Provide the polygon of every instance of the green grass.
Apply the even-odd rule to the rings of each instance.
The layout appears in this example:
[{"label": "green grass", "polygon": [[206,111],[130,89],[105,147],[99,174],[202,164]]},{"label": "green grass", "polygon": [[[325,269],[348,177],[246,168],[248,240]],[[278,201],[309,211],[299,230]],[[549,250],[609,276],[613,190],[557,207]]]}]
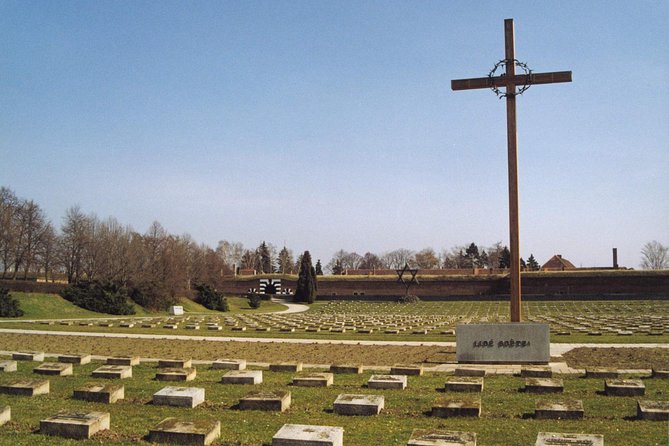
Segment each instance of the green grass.
[{"label": "green grass", "polygon": [[[523,378],[507,376],[485,377],[481,419],[460,418],[444,419],[431,417],[429,413],[434,400],[440,397],[466,397],[472,394],[443,393],[446,374],[428,373],[421,377],[409,377],[409,387],[404,390],[385,391],[368,389],[364,386],[372,372],[359,375],[335,375],[335,384],[328,388],[307,388],[290,386],[293,373],[264,372],[264,382],[257,386],[220,384],[223,371],[213,371],[202,365],[198,366],[198,378],[184,385],[205,388],[206,403],[193,409],[150,405],[152,394],[167,385],[181,385],[155,381],[156,365],[144,364],[133,368],[133,379],[114,381],[125,385],[125,399],[113,405],[92,403],[71,399],[73,389],[86,382],[91,382],[90,374],[100,363],[75,367],[75,374],[71,377],[50,377],[51,393],[33,398],[0,394],[0,406],[10,405],[12,409],[12,422],[0,428],[0,445],[90,445],[103,443],[108,445],[148,444],[144,438],[150,428],[168,416],[199,420],[219,420],[222,424],[222,438],[213,444],[222,445],[257,446],[270,444],[272,437],[284,423],[342,426],[345,430],[344,444],[352,446],[372,445],[387,446],[404,446],[414,428],[458,430],[476,432],[479,446],[522,446],[534,444],[538,431],[603,433],[606,446],[665,446],[667,439],[667,423],[635,420],[637,397],[607,397],[599,393],[603,388],[603,380],[564,376],[565,393],[561,395],[534,395],[518,391],[523,385]],[[111,431],[89,441],[74,441],[44,436],[35,432],[41,420],[64,409],[82,411],[103,411],[111,413]],[[331,412],[333,401],[342,393],[369,393],[385,395],[385,408],[380,415],[371,417],[339,416]],[[292,407],[284,413],[239,410],[235,407],[242,396],[254,390],[279,390],[292,392]],[[582,400],[585,408],[585,420],[533,420],[535,399],[552,399],[573,398]],[[669,392],[669,380],[645,379],[646,399],[666,400]],[[0,382],[4,383],[15,378],[37,378],[31,371],[36,363],[20,362],[18,372],[0,374]]]}]

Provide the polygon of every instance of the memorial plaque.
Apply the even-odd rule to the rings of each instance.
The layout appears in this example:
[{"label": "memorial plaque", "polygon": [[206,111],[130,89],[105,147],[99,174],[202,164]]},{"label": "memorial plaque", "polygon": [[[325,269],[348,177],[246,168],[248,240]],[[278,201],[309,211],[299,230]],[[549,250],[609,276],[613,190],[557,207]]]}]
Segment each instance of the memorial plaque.
[{"label": "memorial plaque", "polygon": [[406,446],[476,446],[476,434],[472,432],[449,431],[433,429],[415,429],[412,434]]},{"label": "memorial plaque", "polygon": [[272,438],[271,446],[343,446],[343,435],[344,429],[341,427],[291,424],[285,424]]},{"label": "memorial plaque", "polygon": [[504,324],[466,324],[458,325],[456,331],[456,358],[459,363],[490,363],[523,364],[548,363],[550,358],[550,330],[548,324],[526,323],[506,323]]},{"label": "memorial plaque", "polygon": [[565,433],[559,433],[539,432],[536,441],[535,446],[604,446],[603,435],[593,434]]}]

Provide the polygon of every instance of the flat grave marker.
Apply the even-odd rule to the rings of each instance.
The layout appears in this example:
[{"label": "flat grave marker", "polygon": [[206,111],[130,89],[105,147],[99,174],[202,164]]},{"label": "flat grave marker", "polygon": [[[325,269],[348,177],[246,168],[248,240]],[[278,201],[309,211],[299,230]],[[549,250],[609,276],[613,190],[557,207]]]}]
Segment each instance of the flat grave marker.
[{"label": "flat grave marker", "polygon": [[171,417],[163,420],[157,425],[149,431],[149,442],[166,443],[184,445],[197,445],[205,446],[210,444],[220,436],[221,429],[221,425],[220,421],[193,420],[184,420]]},{"label": "flat grave marker", "polygon": [[205,398],[205,388],[187,387],[175,387],[169,386],[164,388],[153,394],[152,401],[154,405],[164,405],[193,408],[204,402]]},{"label": "flat grave marker", "polygon": [[270,364],[269,370],[273,372],[300,372],[303,368],[303,364],[300,362],[296,363],[284,363]]},{"label": "flat grave marker", "polygon": [[57,358],[59,363],[66,363],[83,365],[87,364],[91,362],[91,354],[80,354],[78,355],[59,355]]},{"label": "flat grave marker", "polygon": [[401,390],[407,388],[407,375],[372,375],[369,379],[367,383],[368,388],[381,389],[386,389]]},{"label": "flat grave marker", "polygon": [[340,394],[334,402],[334,413],[341,415],[377,415],[384,407],[385,398],[381,395],[346,394],[345,394]]},{"label": "flat grave marker", "polygon": [[106,363],[108,365],[113,365],[130,366],[139,365],[141,359],[137,356],[124,356],[120,357],[111,357],[107,358]]},{"label": "flat grave marker", "polygon": [[432,416],[445,418],[456,417],[480,417],[481,409],[481,398],[456,399],[440,397],[435,400],[435,401],[432,407]]},{"label": "flat grave marker", "polygon": [[584,410],[582,400],[567,399],[558,401],[550,400],[537,400],[535,403],[535,419],[582,419],[584,416]]},{"label": "flat grave marker", "polygon": [[483,377],[485,377],[487,373],[486,369],[478,368],[459,367],[454,370],[454,375],[457,376]]},{"label": "flat grave marker", "polygon": [[361,374],[363,370],[363,366],[358,364],[354,365],[348,364],[332,364],[330,367],[330,372],[337,374]]},{"label": "flat grave marker", "polygon": [[158,368],[188,368],[192,367],[192,359],[162,359],[158,361]]},{"label": "flat grave marker", "polygon": [[559,433],[539,432],[536,441],[535,446],[604,446],[603,435],[593,434],[567,433]]},{"label": "flat grave marker", "polygon": [[238,370],[245,370],[247,365],[247,361],[243,359],[218,359],[212,363],[212,369],[217,369]]},{"label": "flat grave marker", "polygon": [[637,403],[637,418],[644,420],[665,421],[669,421],[669,401],[638,400]]},{"label": "flat grave marker", "polygon": [[307,387],[327,387],[333,384],[333,373],[324,372],[320,373],[311,373],[300,375],[294,377],[292,382],[294,386]]},{"label": "flat grave marker", "polygon": [[484,387],[484,377],[450,377],[445,385],[445,391],[464,392],[482,392]]},{"label": "flat grave marker", "polygon": [[604,391],[607,396],[643,396],[645,393],[645,387],[641,379],[607,379],[605,382],[605,389]]},{"label": "flat grave marker", "polygon": [[112,404],[123,398],[124,400],[124,386],[119,384],[107,384],[87,383],[77,388],[73,391],[73,398],[93,402]]},{"label": "flat grave marker", "polygon": [[562,393],[564,390],[564,386],[563,379],[555,378],[525,378],[525,384],[524,391],[530,393]]},{"label": "flat grave marker", "polygon": [[163,368],[156,372],[155,379],[159,381],[191,381],[195,379],[197,374],[195,368],[189,367],[191,368]]},{"label": "flat grave marker", "polygon": [[42,363],[33,369],[33,373],[45,375],[56,376],[69,376],[73,374],[73,365],[70,363]]},{"label": "flat grave marker", "polygon": [[417,376],[421,376],[423,373],[423,369],[422,365],[410,365],[398,364],[391,367],[390,371],[390,375],[400,375]]},{"label": "flat grave marker", "polygon": [[476,446],[476,433],[471,432],[451,431],[435,429],[414,429],[410,438],[406,446]]},{"label": "flat grave marker", "polygon": [[239,410],[253,410],[274,411],[283,412],[289,408],[291,404],[291,393],[283,391],[262,391],[256,392],[254,391],[241,398],[239,402]]},{"label": "flat grave marker", "polygon": [[40,421],[40,433],[49,435],[75,439],[88,439],[98,431],[109,429],[110,425],[110,414],[105,412],[62,412],[56,415]]},{"label": "flat grave marker", "polygon": [[50,389],[50,385],[48,380],[30,380],[24,379],[22,380],[16,380],[0,385],[0,393],[8,394],[12,395],[33,396],[45,394],[48,394]]},{"label": "flat grave marker", "polygon": [[344,429],[340,427],[308,425],[288,424],[284,424],[278,432],[273,436],[271,446],[343,446],[343,437]]},{"label": "flat grave marker", "polygon": [[0,361],[0,370],[4,372],[12,372],[17,371],[17,361],[13,360],[4,360]]},{"label": "flat grave marker", "polygon": [[550,367],[540,366],[528,366],[521,368],[520,376],[527,378],[552,378],[552,370]]},{"label": "flat grave marker", "polygon": [[11,420],[11,410],[10,406],[6,406],[1,409],[0,410],[0,426],[4,425],[5,424],[9,421]]},{"label": "flat grave marker", "polygon": [[591,368],[586,369],[585,376],[587,378],[593,378],[608,379],[619,378],[619,371],[613,368],[599,367]]},{"label": "flat grave marker", "polygon": [[44,361],[45,356],[44,352],[16,352],[12,354],[12,359],[15,360],[38,361],[39,362]]},{"label": "flat grave marker", "polygon": [[128,365],[103,365],[92,372],[91,376],[95,378],[118,379],[132,378],[132,366]]},{"label": "flat grave marker", "polygon": [[226,384],[259,384],[263,382],[263,372],[260,370],[232,370],[223,375],[221,383]]}]

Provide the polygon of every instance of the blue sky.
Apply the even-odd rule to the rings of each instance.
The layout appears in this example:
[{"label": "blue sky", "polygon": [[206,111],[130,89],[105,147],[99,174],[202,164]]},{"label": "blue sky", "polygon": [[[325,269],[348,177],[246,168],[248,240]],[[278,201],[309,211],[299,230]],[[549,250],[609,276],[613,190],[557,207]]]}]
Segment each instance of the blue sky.
[{"label": "blue sky", "polygon": [[263,240],[298,251],[307,249],[326,263],[336,250],[379,253],[398,248],[439,250],[473,241],[485,246],[508,239],[505,105],[488,90],[450,92],[450,79],[484,76],[503,55],[503,19],[515,18],[517,57],[536,72],[573,70],[573,83],[533,86],[518,101],[521,256],[533,254],[541,263],[558,252],[578,266],[609,266],[612,246],[618,248],[620,265],[638,267],[642,245],[652,239],[669,243],[669,1],[581,1],[529,2],[485,1],[218,1],[214,2],[68,1],[5,1],[0,2],[0,184],[39,203],[57,226],[68,207],[77,204],[102,218],[111,216],[143,233],[155,219],[173,234],[187,233],[214,247],[221,238],[255,247]]}]

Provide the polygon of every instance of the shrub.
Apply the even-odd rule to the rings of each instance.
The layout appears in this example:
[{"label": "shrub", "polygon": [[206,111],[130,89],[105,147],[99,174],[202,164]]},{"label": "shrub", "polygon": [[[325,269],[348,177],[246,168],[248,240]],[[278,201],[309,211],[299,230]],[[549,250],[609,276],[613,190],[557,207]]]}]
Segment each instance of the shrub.
[{"label": "shrub", "polygon": [[148,281],[148,282],[133,284],[130,288],[129,294],[133,301],[145,308],[152,310],[164,310],[178,302],[178,299],[170,294],[166,287],[157,282]]},{"label": "shrub", "polygon": [[259,294],[253,293],[248,293],[247,297],[249,301],[249,306],[254,309],[256,309],[260,307],[263,299],[263,296]]},{"label": "shrub", "polygon": [[61,292],[61,296],[67,300],[80,307],[88,310],[102,313],[124,315],[128,315],[136,313],[133,307],[128,301],[129,297],[126,289],[113,283],[103,283],[95,281],[91,282],[79,282],[68,286]]},{"label": "shrub", "polygon": [[406,295],[398,298],[397,301],[398,303],[405,304],[417,303],[420,302],[420,298],[418,296],[414,295]]},{"label": "shrub", "polygon": [[24,311],[20,309],[20,305],[18,301],[9,294],[9,290],[5,288],[0,288],[0,317],[19,317],[24,315]]},{"label": "shrub", "polygon": [[219,292],[208,285],[204,284],[195,284],[196,296],[195,301],[209,309],[224,312],[230,311],[227,300],[223,293]]}]

